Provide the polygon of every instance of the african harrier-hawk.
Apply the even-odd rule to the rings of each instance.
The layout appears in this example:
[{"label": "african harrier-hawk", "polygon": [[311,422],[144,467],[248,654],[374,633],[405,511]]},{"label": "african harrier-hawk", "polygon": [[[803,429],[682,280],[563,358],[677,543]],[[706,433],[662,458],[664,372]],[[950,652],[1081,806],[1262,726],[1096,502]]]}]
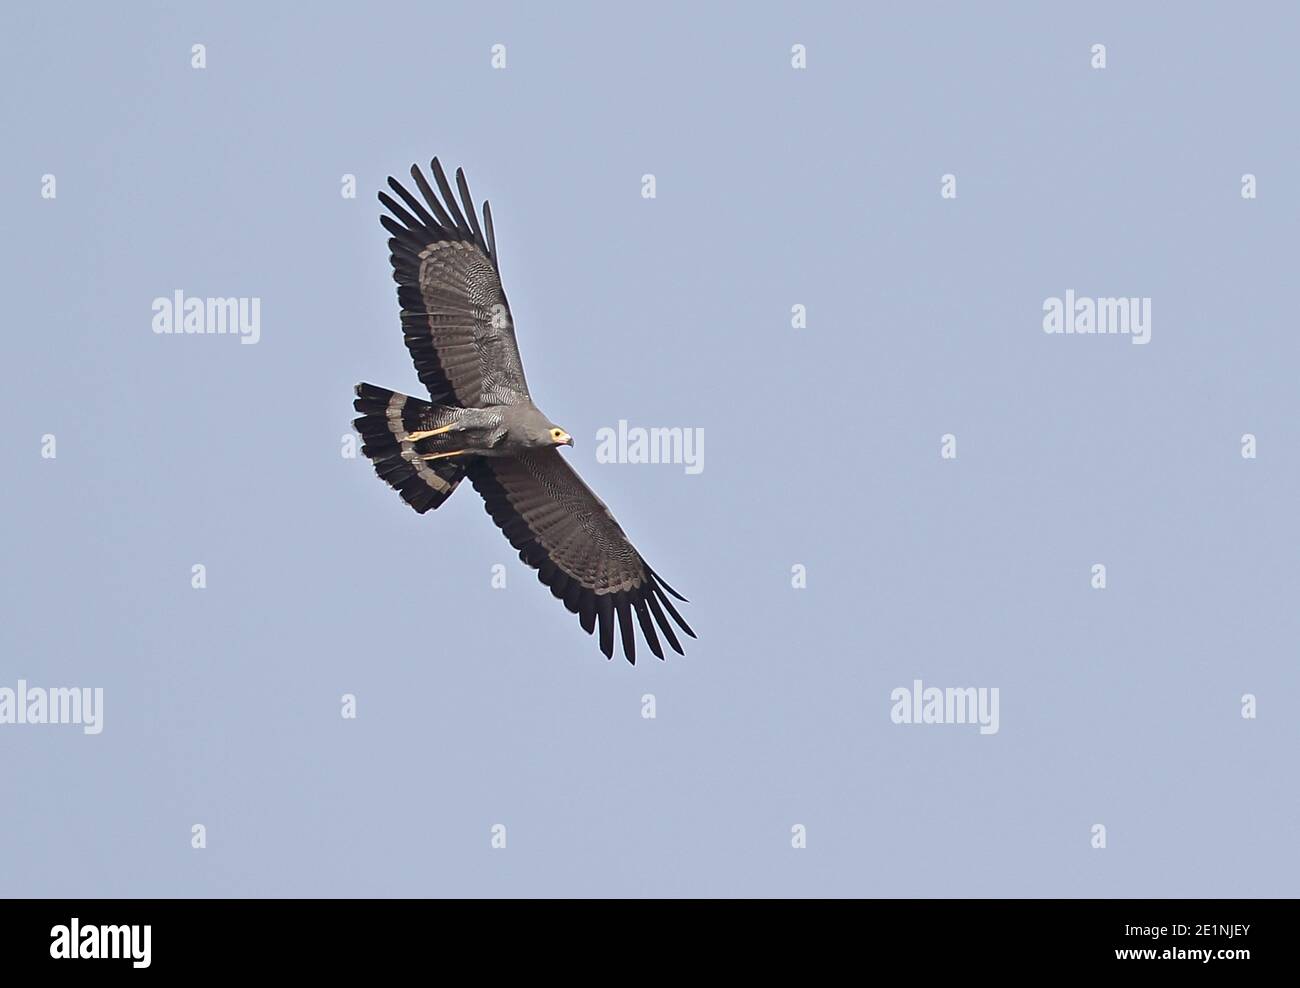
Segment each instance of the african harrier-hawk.
[{"label": "african harrier-hawk", "polygon": [[487,511],[519,553],[590,635],[598,623],[600,650],[612,658],[616,620],[627,660],[635,662],[634,614],[652,654],[664,658],[655,626],[675,651],[684,654],[672,624],[696,637],[669,599],[686,600],[658,576],[633,547],[611,513],[562,457],[557,447],[573,444],[572,438],[543,414],[531,399],[517,347],[513,321],[500,279],[491,212],[485,200],[480,226],[462,169],[455,174],[463,212],[436,157],[430,164],[441,200],[415,165],[410,171],[423,203],[390,176],[388,184],[406,206],[381,191],[378,198],[393,215],[379,218],[387,230],[406,343],[431,402],[362,383],[356,387],[354,424],[378,475],[420,514],[440,506],[466,475],[485,501]]}]

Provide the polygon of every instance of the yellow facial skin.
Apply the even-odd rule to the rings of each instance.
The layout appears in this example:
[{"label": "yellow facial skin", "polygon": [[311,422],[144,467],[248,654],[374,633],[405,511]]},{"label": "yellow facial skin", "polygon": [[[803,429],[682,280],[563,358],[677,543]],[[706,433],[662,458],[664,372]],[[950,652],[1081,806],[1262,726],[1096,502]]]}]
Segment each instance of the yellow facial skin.
[{"label": "yellow facial skin", "polygon": [[554,428],[550,430],[550,435],[553,442],[556,446],[564,445],[573,446],[573,440],[571,436],[561,428]]}]

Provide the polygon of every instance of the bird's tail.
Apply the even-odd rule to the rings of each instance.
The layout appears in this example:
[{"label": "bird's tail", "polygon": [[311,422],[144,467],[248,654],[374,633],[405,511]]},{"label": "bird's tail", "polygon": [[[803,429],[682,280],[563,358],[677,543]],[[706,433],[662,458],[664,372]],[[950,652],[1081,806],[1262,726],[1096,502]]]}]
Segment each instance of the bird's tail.
[{"label": "bird's tail", "polygon": [[465,465],[451,460],[421,460],[410,434],[431,429],[437,407],[426,401],[363,383],[356,386],[354,408],[361,415],[352,423],[364,441],[362,451],[371,461],[378,476],[399,492],[404,501],[420,513],[437,508],[452,494],[465,473]]}]

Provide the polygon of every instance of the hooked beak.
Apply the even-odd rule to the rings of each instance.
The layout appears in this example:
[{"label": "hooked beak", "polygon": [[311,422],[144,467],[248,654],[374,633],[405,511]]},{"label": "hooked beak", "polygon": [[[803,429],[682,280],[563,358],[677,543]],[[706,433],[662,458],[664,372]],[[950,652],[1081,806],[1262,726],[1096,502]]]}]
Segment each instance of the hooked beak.
[{"label": "hooked beak", "polygon": [[556,446],[565,445],[572,447],[574,444],[573,438],[566,432],[560,431],[558,435],[555,438],[555,442]]}]

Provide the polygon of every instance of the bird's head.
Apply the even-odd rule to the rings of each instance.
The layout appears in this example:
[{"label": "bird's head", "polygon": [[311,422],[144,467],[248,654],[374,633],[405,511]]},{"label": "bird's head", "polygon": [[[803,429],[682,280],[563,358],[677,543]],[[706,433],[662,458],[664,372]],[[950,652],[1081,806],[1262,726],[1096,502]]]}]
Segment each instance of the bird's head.
[{"label": "bird's head", "polygon": [[573,446],[573,440],[570,434],[556,424],[534,407],[521,410],[513,413],[516,417],[512,426],[514,441],[519,442],[528,447],[537,448],[557,447],[566,445]]}]

